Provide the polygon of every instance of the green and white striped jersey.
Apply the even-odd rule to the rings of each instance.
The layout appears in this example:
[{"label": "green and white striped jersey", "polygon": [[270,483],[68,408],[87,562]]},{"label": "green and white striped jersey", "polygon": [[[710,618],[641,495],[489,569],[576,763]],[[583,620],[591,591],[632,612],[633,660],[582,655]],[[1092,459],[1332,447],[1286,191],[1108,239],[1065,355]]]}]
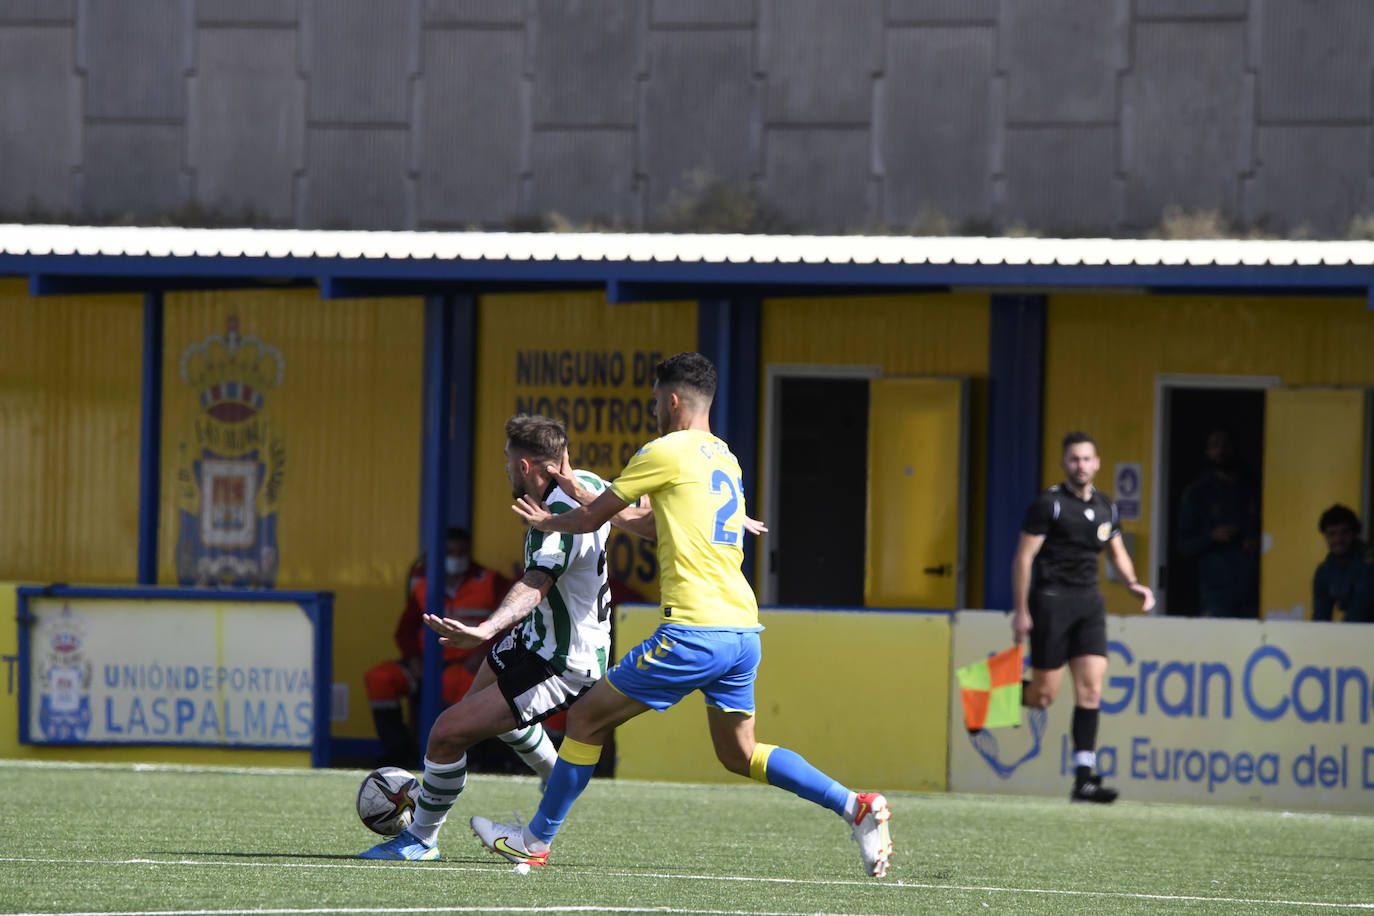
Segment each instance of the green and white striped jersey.
[{"label": "green and white striped jersey", "polygon": [[[610,642],[610,593],[607,575],[606,546],[610,528],[609,522],[591,533],[573,535],[539,531],[531,527],[526,535],[524,555],[525,570],[538,569],[550,575],[554,581],[543,601],[521,624],[517,634],[531,651],[545,658],[558,673],[576,673],[595,679],[605,674]],[[550,513],[563,514],[579,505],[556,485],[543,496]],[[608,484],[591,472],[579,470],[573,472],[583,487],[598,495]]]}]

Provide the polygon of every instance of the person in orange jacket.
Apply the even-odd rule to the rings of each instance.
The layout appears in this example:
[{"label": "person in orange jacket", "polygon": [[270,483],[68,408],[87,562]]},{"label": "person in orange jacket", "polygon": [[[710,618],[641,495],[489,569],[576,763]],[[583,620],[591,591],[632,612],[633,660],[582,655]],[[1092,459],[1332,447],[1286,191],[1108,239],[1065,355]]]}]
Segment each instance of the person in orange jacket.
[{"label": "person in orange jacket", "polygon": [[[406,726],[403,703],[419,696],[422,686],[424,638],[423,618],[427,594],[426,565],[422,556],[409,569],[406,603],[393,635],[401,657],[375,664],[364,675],[367,696],[383,751],[378,765],[413,766],[418,756],[418,742],[412,725]],[[445,553],[445,616],[456,618],[471,626],[480,625],[499,604],[511,584],[503,576],[472,561],[470,535],[464,528],[452,527],[447,530]],[[469,689],[488,646],[481,646],[469,649],[445,647],[441,698],[446,706],[458,701]]]}]

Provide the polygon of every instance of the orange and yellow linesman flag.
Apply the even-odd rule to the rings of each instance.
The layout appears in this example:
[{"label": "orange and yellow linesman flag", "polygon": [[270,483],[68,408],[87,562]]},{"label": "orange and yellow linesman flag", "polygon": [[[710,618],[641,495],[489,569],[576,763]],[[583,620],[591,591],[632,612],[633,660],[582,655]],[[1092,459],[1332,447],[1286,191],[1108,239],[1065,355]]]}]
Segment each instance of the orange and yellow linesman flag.
[{"label": "orange and yellow linesman flag", "polygon": [[960,685],[966,725],[969,732],[986,728],[1019,724],[1022,695],[1022,646],[1017,646],[956,670],[956,676]]}]

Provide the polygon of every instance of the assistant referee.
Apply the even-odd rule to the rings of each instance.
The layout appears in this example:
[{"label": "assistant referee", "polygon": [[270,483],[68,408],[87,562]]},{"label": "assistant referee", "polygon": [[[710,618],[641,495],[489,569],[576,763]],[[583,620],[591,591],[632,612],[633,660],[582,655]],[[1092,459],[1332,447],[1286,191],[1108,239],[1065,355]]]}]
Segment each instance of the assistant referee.
[{"label": "assistant referee", "polygon": [[1064,436],[1061,463],[1067,479],[1040,494],[1026,511],[1012,568],[1014,610],[1013,635],[1018,644],[1029,635],[1031,676],[1022,696],[1025,706],[1047,708],[1057,695],[1066,661],[1074,683],[1075,703],[1071,727],[1076,769],[1070,801],[1111,803],[1118,791],[1103,785],[1095,770],[1101,688],[1108,661],[1104,599],[1098,585],[1098,554],[1106,547],[1131,592],[1141,599],[1145,612],[1155,606],[1152,591],[1137,580],[1131,559],[1123,544],[1115,503],[1092,486],[1101,462],[1093,438],[1077,430]]}]

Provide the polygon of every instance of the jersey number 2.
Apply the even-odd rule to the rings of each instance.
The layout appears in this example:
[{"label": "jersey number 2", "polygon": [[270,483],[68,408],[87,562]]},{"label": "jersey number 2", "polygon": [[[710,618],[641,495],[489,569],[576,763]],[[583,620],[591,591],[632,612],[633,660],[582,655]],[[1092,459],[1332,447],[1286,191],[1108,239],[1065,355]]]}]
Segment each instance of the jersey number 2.
[{"label": "jersey number 2", "polygon": [[743,489],[742,484],[734,480],[723,470],[718,469],[713,472],[711,479],[711,491],[715,494],[726,494],[726,500],[716,512],[713,530],[712,543],[733,546],[739,542],[739,530],[728,527],[740,504],[740,497]]},{"label": "jersey number 2", "polygon": [[606,551],[603,549],[599,554],[597,566],[597,574],[602,581],[597,598],[597,622],[604,622],[610,614],[611,609],[610,586],[605,574],[607,559]]}]

